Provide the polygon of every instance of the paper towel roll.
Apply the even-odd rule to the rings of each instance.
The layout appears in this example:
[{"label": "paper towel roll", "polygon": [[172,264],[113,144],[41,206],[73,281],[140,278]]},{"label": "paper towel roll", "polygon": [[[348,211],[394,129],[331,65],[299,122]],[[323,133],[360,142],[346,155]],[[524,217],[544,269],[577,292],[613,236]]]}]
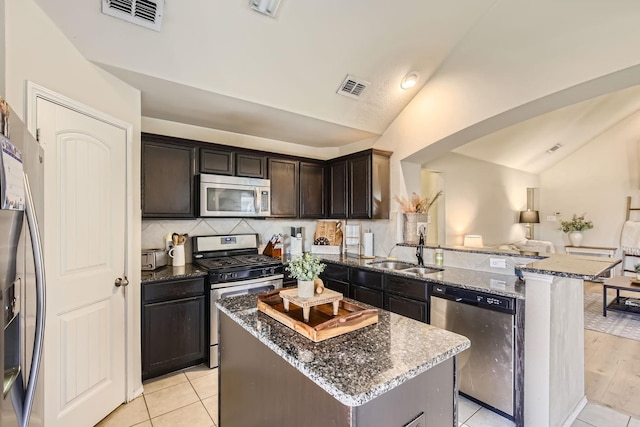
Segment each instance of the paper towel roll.
[{"label": "paper towel roll", "polygon": [[363,238],[364,256],[371,257],[374,255],[373,233],[369,231],[370,232],[365,232]]}]

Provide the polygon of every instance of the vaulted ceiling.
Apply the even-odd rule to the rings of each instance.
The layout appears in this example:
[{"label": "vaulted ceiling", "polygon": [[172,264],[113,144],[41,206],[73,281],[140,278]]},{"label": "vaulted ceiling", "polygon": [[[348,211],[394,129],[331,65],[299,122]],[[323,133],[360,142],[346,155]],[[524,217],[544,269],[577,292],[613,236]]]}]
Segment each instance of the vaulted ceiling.
[{"label": "vaulted ceiling", "polygon": [[[540,1],[534,4],[501,0],[338,0],[308,1],[282,0],[275,20],[249,9],[249,0],[165,1],[159,32],[102,14],[100,1],[74,0],[36,1],[87,59],[141,90],[143,116],[319,147],[338,147],[364,141],[376,142],[430,80],[446,72],[454,75],[492,66],[516,81],[524,71],[538,68],[551,79],[567,79],[567,68],[558,68],[556,77],[544,64],[576,55],[576,67],[590,48],[609,52],[614,64],[623,53],[615,49],[620,37],[640,40],[640,5],[634,0],[620,0],[615,7],[605,0]],[[568,146],[562,157],[640,108],[638,89],[633,88],[550,112],[526,122],[510,126],[455,149],[462,154],[533,172],[543,170],[549,163],[535,154],[563,140]],[[344,97],[336,92],[348,74],[369,82],[359,99]],[[401,90],[401,79],[412,70],[421,76],[415,88]]]}]

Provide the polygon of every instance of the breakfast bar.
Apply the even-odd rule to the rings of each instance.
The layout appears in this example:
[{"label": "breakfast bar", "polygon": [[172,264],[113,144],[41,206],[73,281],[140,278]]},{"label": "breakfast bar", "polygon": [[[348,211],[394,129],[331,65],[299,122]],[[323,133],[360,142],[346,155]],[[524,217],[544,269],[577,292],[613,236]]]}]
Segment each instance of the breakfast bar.
[{"label": "breakfast bar", "polygon": [[378,311],[378,323],[317,343],[257,310],[257,295],[244,295],[223,299],[217,302],[220,318],[219,425],[251,425],[362,426],[416,425],[437,427],[457,425],[456,356],[470,346],[470,341],[462,336],[382,310]]}]

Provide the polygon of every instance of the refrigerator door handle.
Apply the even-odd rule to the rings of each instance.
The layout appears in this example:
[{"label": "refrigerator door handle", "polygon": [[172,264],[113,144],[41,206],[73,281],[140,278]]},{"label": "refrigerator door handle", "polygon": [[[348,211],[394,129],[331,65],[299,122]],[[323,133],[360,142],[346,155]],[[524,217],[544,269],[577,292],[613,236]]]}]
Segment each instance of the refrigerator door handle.
[{"label": "refrigerator door handle", "polygon": [[45,304],[45,280],[43,256],[41,240],[34,207],[32,195],[29,183],[28,176],[24,173],[25,197],[25,212],[31,239],[34,261],[36,284],[36,323],[34,345],[28,382],[24,401],[22,418],[20,423],[21,427],[26,427],[28,426],[35,393],[38,374],[41,362],[44,334]]}]

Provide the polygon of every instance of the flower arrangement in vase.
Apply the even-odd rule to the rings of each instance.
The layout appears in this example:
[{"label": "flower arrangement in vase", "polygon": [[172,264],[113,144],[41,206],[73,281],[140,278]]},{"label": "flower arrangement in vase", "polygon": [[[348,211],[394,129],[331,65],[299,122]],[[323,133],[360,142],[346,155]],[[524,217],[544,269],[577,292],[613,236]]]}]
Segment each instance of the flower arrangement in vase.
[{"label": "flower arrangement in vase", "polygon": [[586,214],[578,215],[574,214],[571,220],[567,221],[561,221],[561,230],[566,233],[568,233],[569,239],[572,245],[578,247],[581,245],[582,237],[582,232],[593,228],[593,224],[592,221],[584,219]]},{"label": "flower arrangement in vase", "polygon": [[292,277],[298,280],[298,296],[302,298],[309,298],[314,296],[314,281],[318,278],[319,274],[323,272],[327,264],[322,263],[319,258],[309,253],[297,256],[290,261],[289,262],[286,269]]},{"label": "flower arrangement in vase", "polygon": [[428,221],[428,212],[436,201],[444,192],[439,191],[432,197],[426,197],[422,198],[414,192],[410,200],[396,195],[394,199],[400,206],[401,211],[404,215],[404,243],[418,243],[419,238],[418,231],[421,225],[425,226]]},{"label": "flower arrangement in vase", "polygon": [[640,280],[640,263],[636,263],[635,265],[634,263],[634,270],[636,274],[636,279],[639,280]]}]

